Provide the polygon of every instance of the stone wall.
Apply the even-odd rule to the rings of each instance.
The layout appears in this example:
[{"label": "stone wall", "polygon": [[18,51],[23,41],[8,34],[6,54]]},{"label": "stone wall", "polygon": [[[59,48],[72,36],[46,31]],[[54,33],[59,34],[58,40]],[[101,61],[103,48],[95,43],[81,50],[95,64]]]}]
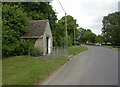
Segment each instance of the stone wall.
[{"label": "stone wall", "polygon": [[39,49],[44,52],[43,47],[43,38],[38,38],[35,43],[34,47],[38,49]]},{"label": "stone wall", "polygon": [[47,22],[46,30],[44,34],[44,45],[43,43],[44,47],[45,55],[47,53],[46,50],[47,49],[46,46],[46,37],[49,37],[49,42],[48,40],[49,46],[49,54],[52,53],[53,44],[52,37],[52,31],[51,33],[49,22]]}]

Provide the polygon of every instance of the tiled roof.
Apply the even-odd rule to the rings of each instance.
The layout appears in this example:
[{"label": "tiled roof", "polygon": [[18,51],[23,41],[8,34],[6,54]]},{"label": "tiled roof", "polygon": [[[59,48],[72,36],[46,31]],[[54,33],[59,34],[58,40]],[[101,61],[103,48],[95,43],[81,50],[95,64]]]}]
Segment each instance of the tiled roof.
[{"label": "tiled roof", "polygon": [[32,20],[28,22],[28,32],[24,34],[21,38],[33,38],[42,36],[44,34],[47,24],[48,20]]}]

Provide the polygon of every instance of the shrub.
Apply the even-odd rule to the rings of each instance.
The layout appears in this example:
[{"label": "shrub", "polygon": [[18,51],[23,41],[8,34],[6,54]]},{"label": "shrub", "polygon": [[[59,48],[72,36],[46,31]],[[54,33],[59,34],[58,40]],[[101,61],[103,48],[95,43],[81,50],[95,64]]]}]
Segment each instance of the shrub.
[{"label": "shrub", "polygon": [[34,57],[39,56],[43,55],[43,53],[40,49],[36,48],[30,48],[30,56],[36,56]]},{"label": "shrub", "polygon": [[26,31],[27,33],[27,22],[29,18],[28,19],[27,15],[26,11],[25,13],[23,9],[16,6],[13,6],[5,4],[5,5],[2,6],[2,53],[3,57],[18,55],[22,54],[21,53],[21,47],[22,49],[20,42],[20,36],[22,36]]}]

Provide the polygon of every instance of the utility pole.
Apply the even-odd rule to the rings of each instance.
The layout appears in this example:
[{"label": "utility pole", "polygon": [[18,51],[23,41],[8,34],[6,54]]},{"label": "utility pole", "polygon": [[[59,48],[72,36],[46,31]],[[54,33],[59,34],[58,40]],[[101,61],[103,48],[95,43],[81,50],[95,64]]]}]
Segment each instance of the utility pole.
[{"label": "utility pole", "polygon": [[66,45],[68,45],[68,40],[67,36],[68,38],[67,31],[67,14],[65,12],[65,26],[66,30],[65,28],[66,32]]},{"label": "utility pole", "polygon": [[73,40],[75,46],[75,27],[74,29],[74,42]]},{"label": "utility pole", "polygon": [[118,12],[120,12],[120,0],[118,3]]},{"label": "utility pole", "polygon": [[59,0],[58,1],[65,14],[65,24],[66,36],[66,47],[67,49],[66,48],[68,54],[68,40],[67,27],[67,14]]}]

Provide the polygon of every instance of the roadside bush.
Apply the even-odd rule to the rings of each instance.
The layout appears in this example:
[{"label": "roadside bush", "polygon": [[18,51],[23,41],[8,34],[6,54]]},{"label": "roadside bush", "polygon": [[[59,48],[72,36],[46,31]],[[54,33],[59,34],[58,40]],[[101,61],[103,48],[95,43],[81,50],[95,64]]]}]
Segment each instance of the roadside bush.
[{"label": "roadside bush", "polygon": [[20,41],[20,37],[26,32],[27,32],[27,22],[29,18],[28,18],[26,13],[25,13],[23,9],[16,6],[11,6],[6,4],[2,6],[2,56],[5,57],[17,55],[20,55],[21,54],[21,50],[19,49],[22,49]]},{"label": "roadside bush", "polygon": [[30,48],[30,56],[36,56],[34,57],[38,56],[42,56],[43,54],[43,53],[40,49],[36,48]]}]

